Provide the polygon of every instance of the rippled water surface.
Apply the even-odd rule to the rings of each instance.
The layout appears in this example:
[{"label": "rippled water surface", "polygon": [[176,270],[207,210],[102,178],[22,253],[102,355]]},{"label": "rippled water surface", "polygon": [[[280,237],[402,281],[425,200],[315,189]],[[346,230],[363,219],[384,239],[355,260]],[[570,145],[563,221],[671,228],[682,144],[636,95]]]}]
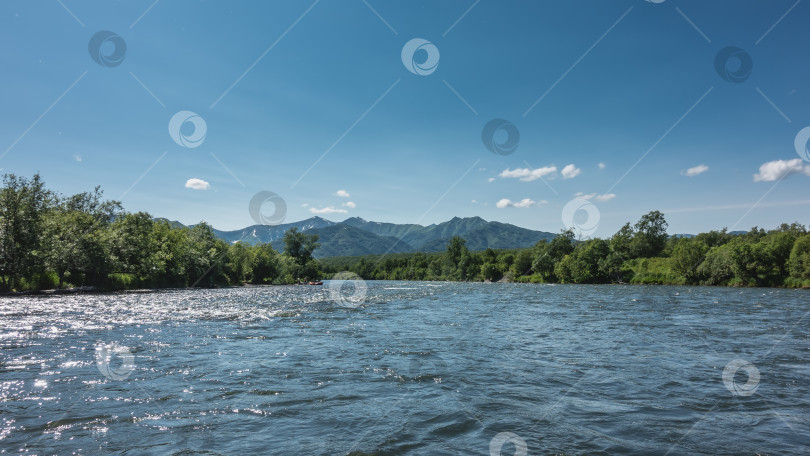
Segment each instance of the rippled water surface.
[{"label": "rippled water surface", "polygon": [[810,441],[810,292],[793,290],[666,287],[370,282],[364,302],[335,302],[325,287],[270,287],[13,298],[0,299],[0,452],[11,454],[430,454],[708,454],[808,454]]}]

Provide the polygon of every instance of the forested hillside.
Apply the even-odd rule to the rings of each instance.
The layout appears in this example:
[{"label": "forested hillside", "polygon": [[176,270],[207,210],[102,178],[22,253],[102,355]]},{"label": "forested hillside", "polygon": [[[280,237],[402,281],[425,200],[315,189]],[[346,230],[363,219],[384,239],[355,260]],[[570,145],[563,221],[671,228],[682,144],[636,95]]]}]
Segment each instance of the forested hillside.
[{"label": "forested hillside", "polygon": [[[514,226],[474,218],[460,219],[428,227],[382,224],[378,235],[354,225],[372,223],[333,224],[319,228],[329,246],[328,255],[347,250],[340,245],[363,246],[366,254],[385,250],[386,254],[316,259],[314,253],[321,245],[315,229],[300,232],[298,226],[291,226],[273,243],[226,242],[205,222],[189,227],[153,218],[149,213],[125,213],[119,202],[104,200],[101,190],[66,196],[47,190],[38,175],[28,179],[6,174],[0,194],[0,291],[15,291],[90,286],[102,289],[124,289],[153,287],[222,286],[248,284],[284,284],[317,279],[348,270],[365,279],[550,282],[569,283],[640,283],[810,287],[810,235],[800,223],[784,224],[770,231],[756,227],[745,233],[714,231],[689,237],[668,235],[664,214],[652,210],[632,226],[629,222],[608,239],[576,240],[572,231],[563,231],[528,248],[475,251],[462,236],[456,235],[445,241],[446,234],[466,230],[471,239],[500,236],[494,229],[503,225],[505,237],[519,233]],[[403,253],[412,248],[400,239],[422,228],[437,246],[443,243],[442,252]]]},{"label": "forested hillside", "polygon": [[731,234],[724,229],[689,237],[666,235],[667,223],[662,213],[654,211],[645,215],[634,225],[627,223],[609,239],[575,240],[572,231],[563,231],[550,241],[542,241],[527,249],[471,251],[462,237],[453,237],[442,254],[409,254],[323,259],[322,268],[326,273],[349,270],[366,279],[414,280],[507,281],[546,283],[619,283],[810,287],[810,235],[801,224],[783,224],[772,230],[754,228],[747,232]]}]

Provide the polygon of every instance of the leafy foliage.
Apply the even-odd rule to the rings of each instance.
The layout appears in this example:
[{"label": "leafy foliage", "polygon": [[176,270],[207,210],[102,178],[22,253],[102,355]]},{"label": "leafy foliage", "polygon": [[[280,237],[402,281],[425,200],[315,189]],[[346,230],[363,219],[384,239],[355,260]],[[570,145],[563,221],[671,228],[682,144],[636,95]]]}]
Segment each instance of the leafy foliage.
[{"label": "leafy foliage", "polygon": [[572,231],[562,231],[549,241],[544,239],[527,249],[470,251],[465,240],[458,236],[450,238],[443,254],[407,254],[330,258],[320,260],[326,274],[349,269],[365,279],[491,281],[504,280],[525,282],[686,284],[752,286],[810,286],[810,235],[803,226],[795,223],[767,231],[755,227],[749,232],[732,234],[725,230],[703,233],[693,237],[671,237],[666,234],[667,223],[662,213],[654,211],[644,215],[635,225],[627,223],[608,240],[594,239],[577,242]]},{"label": "leafy foliage", "polygon": [[374,224],[379,234],[368,233],[356,226],[369,224],[359,219],[322,227],[334,242],[379,244],[369,251],[385,246],[392,254],[314,259],[321,242],[314,229],[302,232],[293,223],[276,242],[284,243],[284,253],[279,253],[270,242],[251,245],[240,240],[226,241],[206,222],[188,227],[153,218],[148,212],[126,213],[118,202],[104,200],[100,189],[66,197],[47,190],[38,175],[28,179],[6,174],[0,194],[0,289],[7,291],[88,285],[106,289],[296,283],[343,271],[352,271],[364,279],[604,283],[617,282],[760,286],[810,286],[810,235],[805,227],[795,222],[769,231],[755,227],[747,232],[714,231],[691,237],[671,237],[666,234],[667,223],[662,213],[655,211],[646,214],[634,225],[627,223],[609,239],[576,240],[570,229],[522,249],[471,249],[468,239],[456,234],[460,229],[472,234],[497,226],[479,219],[454,219],[444,224],[425,227],[433,242],[445,242],[442,252],[395,253],[398,246],[411,230],[419,230],[418,225]]},{"label": "leafy foliage", "polygon": [[223,286],[230,285],[291,283],[302,276],[317,279],[320,275],[318,264],[312,257],[312,252],[317,246],[317,238],[294,231],[287,234],[301,242],[290,254],[280,255],[270,244],[248,245],[237,241],[229,244],[222,240],[208,224],[200,223],[190,228],[155,219],[146,212],[125,213],[118,202],[104,200],[100,189],[66,197],[46,190],[39,176],[27,179],[6,174],[0,194],[0,288],[9,291],[55,287],[92,286],[104,289],[119,289],[151,287]]}]

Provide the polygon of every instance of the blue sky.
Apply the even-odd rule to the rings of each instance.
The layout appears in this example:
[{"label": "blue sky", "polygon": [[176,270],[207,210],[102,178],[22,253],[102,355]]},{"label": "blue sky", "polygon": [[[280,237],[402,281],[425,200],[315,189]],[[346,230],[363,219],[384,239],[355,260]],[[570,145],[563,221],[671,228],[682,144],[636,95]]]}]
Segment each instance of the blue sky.
[{"label": "blue sky", "polygon": [[[508,1],[480,0],[391,2],[378,0],[266,1],[257,2],[175,1],[82,2],[62,1],[5,1],[0,4],[0,155],[1,171],[30,176],[39,171],[49,187],[69,195],[101,185],[108,198],[121,199],[126,209],[191,223],[204,220],[223,230],[254,224],[247,206],[257,191],[273,191],[286,201],[288,222],[319,215],[337,222],[353,215],[376,221],[429,224],[473,215],[555,233],[565,226],[562,209],[577,197],[597,207],[597,220],[579,210],[575,223],[597,222],[592,235],[605,237],[652,209],[664,211],[673,234],[723,228],[773,227],[782,222],[810,223],[810,162],[797,155],[793,140],[810,122],[810,62],[808,58],[810,2],[784,1]],[[482,142],[482,129],[492,119],[505,119],[520,132],[518,147],[509,155],[492,154]],[[205,137],[192,148],[176,143],[169,132],[169,120],[181,110],[194,113],[205,122]],[[403,64],[402,48],[415,37],[431,43],[439,53],[437,66],[417,75]],[[715,68],[716,55],[730,45],[751,56],[752,70],[737,82],[725,81]],[[90,55],[89,42],[100,31],[110,31],[126,44],[123,61],[99,65]],[[95,54],[103,64],[116,46],[109,40]],[[191,136],[195,129],[187,122],[174,137]],[[734,57],[724,67],[733,74],[741,63]],[[503,143],[509,135],[502,129],[495,133],[494,143]],[[417,66],[428,56],[422,49],[413,55]]]}]

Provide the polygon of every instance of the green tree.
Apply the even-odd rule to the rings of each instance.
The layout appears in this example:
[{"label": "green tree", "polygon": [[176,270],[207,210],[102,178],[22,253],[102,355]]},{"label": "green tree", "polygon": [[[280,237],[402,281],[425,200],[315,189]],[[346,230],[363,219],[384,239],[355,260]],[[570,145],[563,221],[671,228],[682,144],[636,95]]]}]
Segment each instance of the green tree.
[{"label": "green tree", "polygon": [[97,186],[93,192],[83,192],[67,198],[53,197],[54,207],[43,222],[42,243],[46,268],[57,274],[59,288],[63,286],[66,275],[70,274],[72,283],[78,284],[102,285],[111,271],[107,231],[110,225],[121,212],[120,202],[103,200],[103,192]]},{"label": "green tree", "polygon": [[515,276],[520,276],[527,275],[531,274],[533,257],[532,256],[532,250],[528,249],[525,249],[518,252],[512,265],[511,268],[513,271]]},{"label": "green tree", "polygon": [[318,242],[319,236],[315,234],[310,235],[299,231],[294,227],[285,232],[283,240],[285,247],[285,254],[292,258],[296,266],[293,272],[293,278],[297,280],[301,278],[317,278],[319,273],[313,261],[313,251],[320,246]]},{"label": "green tree", "polygon": [[555,265],[559,262],[567,255],[574,251],[574,231],[570,230],[563,230],[553,238],[549,244],[544,242],[536,244],[536,253],[532,264],[532,268],[536,273],[540,274],[544,281],[552,281],[556,280],[555,273]]},{"label": "green tree", "polygon": [[152,228],[152,244],[156,249],[153,255],[154,261],[159,265],[162,272],[153,275],[151,279],[155,286],[189,286],[188,272],[190,257],[189,251],[190,247],[189,234],[190,230],[186,228],[173,228],[168,221],[164,220],[154,221]]},{"label": "green tree", "polygon": [[760,250],[759,254],[762,261],[767,263],[762,265],[763,272],[768,278],[770,285],[780,285],[782,280],[789,275],[789,259],[796,240],[806,233],[803,226],[794,223],[793,225],[783,224],[776,230],[769,232],[758,241],[757,245]]},{"label": "green tree", "polygon": [[665,248],[668,237],[666,230],[668,226],[663,213],[656,211],[652,211],[642,216],[635,226],[635,231],[632,244],[632,250],[635,257],[647,258],[659,255]]},{"label": "green tree", "polygon": [[621,229],[610,238],[610,249],[624,261],[632,259],[633,240],[635,233],[630,223],[628,222],[620,228]]},{"label": "green tree", "polygon": [[718,247],[730,241],[734,237],[727,232],[727,228],[723,228],[722,230],[718,231],[714,230],[706,233],[702,233],[698,234],[695,238],[696,240],[701,242],[710,248],[714,247]]},{"label": "green tree", "polygon": [[257,284],[267,284],[279,282],[282,274],[280,259],[277,251],[268,243],[259,245],[254,247],[252,270],[252,283]]},{"label": "green tree", "polygon": [[21,279],[42,268],[43,259],[40,250],[40,235],[44,218],[52,194],[45,189],[38,173],[31,179],[18,177],[13,174],[5,174],[3,180],[4,187],[0,190],[0,275],[2,275],[2,288],[8,290],[17,288]]},{"label": "green tree", "polygon": [[693,282],[699,277],[698,269],[706,255],[708,248],[703,242],[695,239],[680,238],[672,251],[672,266],[675,272],[684,276],[689,282]]},{"label": "green tree", "polygon": [[791,250],[789,261],[789,266],[790,276],[799,279],[810,279],[810,234],[806,234],[797,238]]},{"label": "green tree", "polygon": [[250,281],[250,276],[252,272],[253,252],[250,248],[241,242],[237,242],[229,246],[227,254],[226,272],[230,284],[235,285],[239,285],[244,283]]},{"label": "green tree", "polygon": [[151,216],[143,211],[132,214],[126,214],[115,220],[111,227],[111,251],[115,267],[119,271],[134,274],[141,281],[147,284],[154,275],[159,275],[165,273],[165,265],[155,254],[158,246],[152,234],[154,222]]},{"label": "green tree", "polygon": [[706,284],[711,285],[721,285],[725,284],[735,276],[735,261],[733,257],[733,247],[728,244],[724,244],[720,246],[712,247],[708,252],[704,260],[698,267],[698,273],[700,277],[704,279]]},{"label": "green tree", "polygon": [[606,281],[608,277],[607,273],[600,267],[600,261],[609,255],[610,250],[609,243],[601,239],[592,239],[577,245],[573,253],[565,256],[555,266],[555,273],[561,282],[578,283],[598,283]]},{"label": "green tree", "polygon": [[[58,280],[58,287],[62,288],[66,275],[70,275],[72,280],[75,284],[80,285],[85,281],[79,275],[86,275],[92,270],[98,270],[100,265],[108,262],[104,244],[94,229],[95,222],[89,214],[82,212],[57,209],[52,211],[43,224],[42,246],[44,251],[44,258],[46,267],[57,274]],[[92,283],[96,277],[86,277]]]},{"label": "green tree", "polygon": [[627,280],[624,267],[625,259],[617,253],[611,250],[604,258],[600,259],[598,265],[600,270],[606,277],[615,282],[619,283],[623,283]]},{"label": "green tree", "polygon": [[227,244],[216,236],[211,226],[206,223],[202,222],[193,226],[188,233],[188,243],[184,253],[184,260],[187,270],[188,282],[190,286],[213,286],[228,282],[224,274],[223,260],[228,248]]},{"label": "green tree", "polygon": [[465,252],[467,253],[466,240],[457,235],[452,237],[448,243],[446,253],[448,258],[454,269],[458,268],[459,264],[460,263]]}]

